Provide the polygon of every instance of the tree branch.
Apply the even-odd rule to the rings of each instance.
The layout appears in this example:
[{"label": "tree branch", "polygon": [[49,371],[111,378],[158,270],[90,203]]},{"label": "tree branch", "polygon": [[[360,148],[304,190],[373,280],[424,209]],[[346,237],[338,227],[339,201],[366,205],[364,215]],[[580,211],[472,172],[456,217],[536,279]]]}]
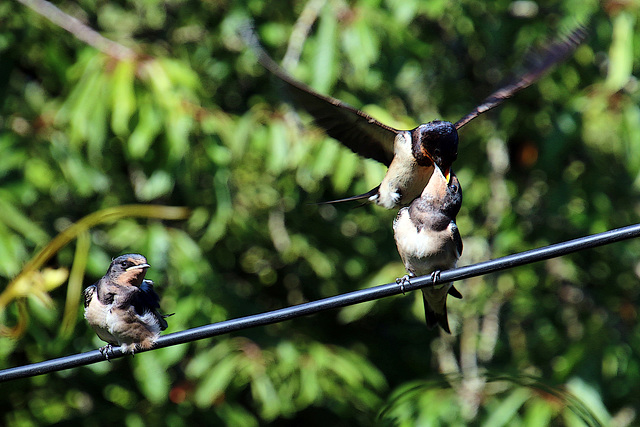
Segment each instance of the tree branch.
[{"label": "tree branch", "polygon": [[134,58],[136,55],[134,51],[129,48],[104,37],[96,31],[75,18],[67,14],[52,4],[44,0],[16,0],[50,21],[66,30],[82,41],[107,55],[119,60],[126,60]]}]

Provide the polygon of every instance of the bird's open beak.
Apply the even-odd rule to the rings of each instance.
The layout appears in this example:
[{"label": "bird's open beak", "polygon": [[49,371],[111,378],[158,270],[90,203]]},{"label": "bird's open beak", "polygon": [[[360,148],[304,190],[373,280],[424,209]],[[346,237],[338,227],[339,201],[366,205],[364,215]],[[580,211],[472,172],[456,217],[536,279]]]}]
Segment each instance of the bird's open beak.
[{"label": "bird's open beak", "polygon": [[451,168],[448,168],[443,171],[444,172],[443,174],[448,184],[450,183],[451,177]]},{"label": "bird's open beak", "polygon": [[150,265],[146,263],[138,265],[136,265],[129,267],[125,270],[127,271],[135,269],[143,269],[150,268]]}]

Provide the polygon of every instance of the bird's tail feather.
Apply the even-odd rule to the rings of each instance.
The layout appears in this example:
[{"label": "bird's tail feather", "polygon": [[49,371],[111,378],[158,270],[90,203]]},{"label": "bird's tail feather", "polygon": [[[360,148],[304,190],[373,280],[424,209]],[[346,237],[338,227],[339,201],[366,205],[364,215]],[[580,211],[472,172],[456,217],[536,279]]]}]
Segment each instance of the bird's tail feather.
[{"label": "bird's tail feather", "polygon": [[455,298],[460,299],[464,298],[463,297],[461,293],[452,285],[451,286],[448,291],[448,294]]},{"label": "bird's tail feather", "polygon": [[169,317],[174,315],[175,313],[168,314],[164,314],[160,313],[157,311],[155,311],[156,317],[159,323],[160,327],[162,331],[166,330],[168,328],[168,324],[165,318]]},{"label": "bird's tail feather", "polygon": [[368,199],[372,196],[373,196],[378,193],[379,186],[378,186],[367,192],[362,194],[341,199],[319,202],[315,204],[330,204],[346,202],[360,200],[364,199]]},{"label": "bird's tail feather", "polygon": [[427,325],[431,330],[438,325],[446,332],[451,334],[448,322],[446,302],[446,298],[450,289],[446,286],[438,289],[422,289],[425,312],[425,317]]}]

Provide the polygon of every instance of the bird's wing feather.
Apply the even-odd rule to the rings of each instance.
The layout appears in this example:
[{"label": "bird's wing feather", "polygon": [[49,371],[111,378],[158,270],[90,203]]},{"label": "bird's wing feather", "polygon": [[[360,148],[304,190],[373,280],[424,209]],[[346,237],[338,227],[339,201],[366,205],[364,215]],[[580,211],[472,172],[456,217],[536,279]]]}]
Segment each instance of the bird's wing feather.
[{"label": "bird's wing feather", "polygon": [[83,293],[84,299],[84,306],[86,309],[89,305],[93,296],[97,289],[97,288],[96,284],[93,284],[85,289]]},{"label": "bird's wing feather", "polygon": [[452,223],[451,230],[453,239],[455,243],[457,252],[458,259],[462,254],[463,248],[463,242],[458,228],[454,221]]},{"label": "bird's wing feather", "polygon": [[475,109],[455,123],[455,128],[459,129],[466,124],[481,114],[499,105],[522,89],[526,88],[537,81],[546,72],[554,65],[565,60],[582,42],[587,37],[587,32],[585,26],[579,26],[567,36],[548,45],[540,52],[531,55],[524,61],[530,63],[529,68],[517,77],[510,83],[494,92],[490,95],[479,105]]},{"label": "bird's wing feather", "polygon": [[[143,280],[143,281],[139,288],[141,292],[136,293],[136,303],[144,305],[144,307],[155,308],[159,308],[160,296],[155,292],[152,280]],[[136,306],[136,311],[140,312],[140,311]]]},{"label": "bird's wing feather", "polygon": [[150,280],[143,280],[143,281],[139,288],[140,292],[136,292],[132,297],[131,304],[134,308],[137,314],[141,316],[145,314],[145,312],[151,312],[158,321],[161,330],[165,330],[168,326],[167,321],[163,318],[168,317],[159,313],[157,309],[160,307],[160,298],[153,288],[153,282]]},{"label": "bird's wing feather", "polygon": [[257,56],[259,62],[282,82],[287,93],[293,102],[299,107],[303,108],[313,117],[316,124],[325,130],[328,135],[337,140],[357,154],[366,158],[370,158],[389,166],[393,157],[393,148],[395,137],[399,131],[378,121],[369,115],[337,99],[320,94],[291,76],[276,63],[266,52],[260,44],[257,37],[251,28],[245,28],[240,32],[246,43]]}]

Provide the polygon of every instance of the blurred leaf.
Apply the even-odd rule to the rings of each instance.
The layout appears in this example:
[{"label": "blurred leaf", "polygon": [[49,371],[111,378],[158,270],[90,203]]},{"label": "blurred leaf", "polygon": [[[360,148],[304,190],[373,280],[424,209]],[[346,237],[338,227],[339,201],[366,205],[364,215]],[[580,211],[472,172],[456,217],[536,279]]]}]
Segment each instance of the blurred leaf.
[{"label": "blurred leaf", "polygon": [[314,156],[313,170],[312,172],[315,177],[319,179],[331,173],[335,165],[337,157],[342,153],[342,149],[333,141],[325,139],[319,147],[318,153]]},{"label": "blurred leaf", "polygon": [[335,189],[338,193],[346,191],[351,184],[360,163],[356,155],[352,153],[348,153],[343,151],[338,157],[337,161],[334,166],[334,172],[331,178]]},{"label": "blurred leaf", "polygon": [[571,379],[567,385],[568,390],[573,396],[574,400],[568,405],[568,409],[572,412],[586,425],[611,425],[611,417],[606,408],[602,403],[602,399],[598,391],[583,380],[577,377]]},{"label": "blurred leaf", "polygon": [[268,171],[277,174],[282,172],[288,163],[289,143],[285,130],[282,124],[277,123],[269,127],[270,133],[269,131],[270,136],[271,148],[266,162],[267,164]]},{"label": "blurred leaf", "polygon": [[158,198],[165,195],[170,192],[174,184],[172,177],[167,172],[160,170],[158,170],[153,172],[149,178],[141,178],[136,184],[136,193],[141,200],[148,201]]},{"label": "blurred leaf", "polygon": [[531,396],[530,391],[524,388],[516,388],[492,410],[491,414],[486,421],[486,424],[498,427],[506,425],[511,425],[513,419],[520,410],[520,409]]},{"label": "blurred leaf", "polygon": [[49,297],[48,292],[60,286],[67,280],[68,274],[68,270],[64,268],[56,269],[46,268],[40,271],[30,271],[15,279],[5,290],[0,296],[0,309],[4,310],[12,300],[28,296],[34,296],[44,303],[50,305],[54,301]]},{"label": "blurred leaf", "polygon": [[531,399],[526,406],[527,408],[522,423],[528,427],[544,427],[550,425],[553,413],[553,409],[550,402],[540,399]]},{"label": "blurred leaf", "polygon": [[33,243],[38,244],[42,244],[47,241],[49,237],[44,230],[39,227],[26,216],[22,213],[13,205],[9,202],[9,195],[0,191],[0,210],[2,213],[1,221],[6,225],[19,232]]},{"label": "blurred leaf", "polygon": [[358,73],[366,72],[369,66],[378,59],[379,51],[379,42],[377,36],[374,31],[365,19],[358,19],[354,24],[347,28],[343,36],[343,43],[346,52],[349,56],[351,61],[354,65],[355,71]]},{"label": "blurred leaf", "polygon": [[161,118],[154,105],[149,99],[142,99],[139,106],[139,120],[137,125],[128,140],[127,149],[133,158],[143,158],[148,152],[149,148],[153,142],[154,138],[158,135],[161,130]]},{"label": "blurred leaf", "polygon": [[259,425],[257,419],[239,405],[224,403],[226,404],[221,405],[219,409],[221,419],[225,422],[227,426],[238,426],[255,427]]},{"label": "blurred leaf", "polygon": [[129,128],[129,122],[137,107],[134,89],[136,63],[132,60],[127,61],[119,61],[113,71],[112,108],[111,126],[115,134],[120,136],[124,136],[130,133]]},{"label": "blurred leaf", "polygon": [[314,56],[313,76],[310,85],[321,93],[327,93],[329,89],[335,81],[335,53],[337,41],[336,26],[336,21],[330,8],[326,5],[321,13],[319,21],[318,34],[316,44],[316,53]]},{"label": "blurred leaf", "polygon": [[133,362],[134,366],[134,374],[142,391],[147,399],[153,404],[157,404],[166,402],[169,395],[170,379],[166,370],[156,354],[152,353],[144,354],[144,358],[140,357],[134,358]]},{"label": "blurred leaf", "polygon": [[207,407],[221,396],[234,378],[238,367],[238,356],[231,356],[223,359],[210,368],[206,374],[202,376],[202,380],[196,392],[195,399],[196,404],[202,407]]},{"label": "blurred leaf", "polygon": [[634,27],[636,20],[636,16],[627,12],[621,12],[613,19],[613,38],[609,56],[610,60],[609,71],[605,83],[605,85],[610,92],[616,92],[626,85],[630,78],[633,68],[633,45]]},{"label": "blurred leaf", "polygon": [[271,420],[277,417],[281,412],[281,407],[274,385],[266,374],[252,376],[252,386],[251,390],[253,396],[256,401],[261,403],[261,417],[266,420]]}]

